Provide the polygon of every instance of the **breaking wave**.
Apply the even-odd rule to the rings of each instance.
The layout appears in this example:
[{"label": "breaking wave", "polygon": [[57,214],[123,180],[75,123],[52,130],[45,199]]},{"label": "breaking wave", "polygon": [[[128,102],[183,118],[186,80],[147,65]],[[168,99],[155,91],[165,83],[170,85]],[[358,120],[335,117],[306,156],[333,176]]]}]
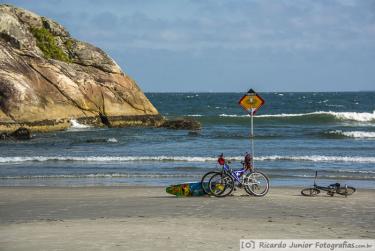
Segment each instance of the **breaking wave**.
[{"label": "breaking wave", "polygon": [[201,175],[193,174],[171,174],[149,173],[101,173],[97,174],[79,174],[47,175],[14,176],[10,176],[0,177],[0,179],[46,179],[73,178],[156,178],[154,179],[163,178],[176,178],[189,177],[193,178],[197,177],[201,177]]},{"label": "breaking wave", "polygon": [[[299,120],[303,119],[304,122],[313,121],[317,122],[344,121],[367,122],[375,122],[375,110],[373,113],[361,112],[344,112],[322,111],[315,111],[317,112],[305,113],[297,113],[293,114],[281,113],[283,114],[256,115],[255,119],[269,119],[292,120]],[[220,114],[219,117],[226,118],[242,118],[249,117],[249,115],[225,114]]]},{"label": "breaking wave", "polygon": [[375,132],[357,131],[345,131],[347,132],[340,130],[336,130],[332,131],[329,131],[328,133],[329,135],[346,137],[353,138],[375,138]]},{"label": "breaking wave", "polygon": [[[57,175],[53,174],[33,175],[6,176],[0,177],[0,180],[37,179],[114,179],[119,178],[132,179],[136,178],[151,179],[171,179],[186,178],[199,180],[202,176],[202,172],[166,173],[139,173],[135,172],[133,173],[104,173],[82,174],[61,174]],[[319,170],[319,179],[341,179],[364,180],[375,180],[375,172],[371,171],[337,170]],[[277,169],[267,169],[266,171],[268,176],[272,178],[313,178],[315,173],[310,169],[293,170]]]},{"label": "breaking wave", "polygon": [[[0,157],[0,163],[9,163],[32,162],[60,161],[83,162],[132,162],[141,161],[158,162],[163,161],[168,162],[216,162],[217,157],[208,157],[186,156],[37,156],[27,157],[16,156],[14,157]],[[322,162],[345,162],[368,163],[375,163],[375,157],[349,156],[328,156],[320,155],[292,156],[272,155],[270,156],[261,156],[255,157],[255,160],[260,161],[299,161]],[[232,160],[239,161],[243,160],[243,156],[233,156],[231,157],[226,157],[227,160]]]},{"label": "breaking wave", "polygon": [[73,119],[70,120],[71,127],[68,129],[81,129],[90,128],[90,126],[82,124],[80,124],[77,120]]},{"label": "breaking wave", "polygon": [[220,114],[219,117],[225,117],[236,118],[241,117],[239,118],[245,117],[249,117],[249,115],[243,115],[229,114]]},{"label": "breaking wave", "polygon": [[201,117],[204,115],[198,114],[190,114],[185,116],[192,117]]},{"label": "breaking wave", "polygon": [[117,139],[112,137],[113,138],[109,138],[105,141],[111,143],[116,143],[119,141]]}]

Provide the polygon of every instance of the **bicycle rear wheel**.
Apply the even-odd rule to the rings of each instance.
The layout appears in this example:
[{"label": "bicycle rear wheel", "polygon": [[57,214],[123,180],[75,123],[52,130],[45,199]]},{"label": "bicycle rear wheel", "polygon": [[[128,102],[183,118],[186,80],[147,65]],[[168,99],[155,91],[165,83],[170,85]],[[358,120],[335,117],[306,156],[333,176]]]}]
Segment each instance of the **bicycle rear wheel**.
[{"label": "bicycle rear wheel", "polygon": [[347,196],[350,195],[351,195],[357,190],[353,187],[347,186],[345,187],[340,187],[336,192],[341,195]]},{"label": "bicycle rear wheel", "polygon": [[213,175],[210,179],[208,187],[209,187],[210,193],[211,194],[217,197],[224,197],[228,195],[233,191],[234,187],[234,182],[233,178],[228,175],[224,173],[218,173]]},{"label": "bicycle rear wheel", "polygon": [[245,190],[248,194],[253,195],[259,197],[263,196],[267,194],[269,190],[269,180],[267,176],[261,172],[258,171],[247,174],[244,178],[244,186]]},{"label": "bicycle rear wheel", "polygon": [[205,194],[211,194],[210,191],[209,187],[208,183],[209,185],[209,180],[210,180],[212,176],[218,173],[221,173],[217,171],[210,171],[203,175],[202,179],[201,180],[201,184],[202,190],[203,190]]},{"label": "bicycle rear wheel", "polygon": [[304,196],[315,196],[319,194],[320,192],[320,190],[315,188],[306,188],[301,190],[301,194]]}]

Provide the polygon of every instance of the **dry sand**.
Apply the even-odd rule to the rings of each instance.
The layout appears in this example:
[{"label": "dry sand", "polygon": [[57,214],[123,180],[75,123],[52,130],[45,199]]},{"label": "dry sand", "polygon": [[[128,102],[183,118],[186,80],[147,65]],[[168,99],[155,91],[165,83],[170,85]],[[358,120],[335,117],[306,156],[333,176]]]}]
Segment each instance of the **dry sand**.
[{"label": "dry sand", "polygon": [[347,239],[358,238],[375,239],[375,190],[360,190],[348,198],[340,196],[331,197],[323,195],[313,198],[299,196],[300,188],[272,188],[266,197],[261,198],[242,196],[242,192],[238,192],[233,196],[225,198],[198,197],[192,198],[179,198],[166,194],[163,188],[147,187],[101,187],[79,188],[4,188],[0,189],[0,250],[190,250],[239,250],[239,239],[244,238],[270,238]]}]

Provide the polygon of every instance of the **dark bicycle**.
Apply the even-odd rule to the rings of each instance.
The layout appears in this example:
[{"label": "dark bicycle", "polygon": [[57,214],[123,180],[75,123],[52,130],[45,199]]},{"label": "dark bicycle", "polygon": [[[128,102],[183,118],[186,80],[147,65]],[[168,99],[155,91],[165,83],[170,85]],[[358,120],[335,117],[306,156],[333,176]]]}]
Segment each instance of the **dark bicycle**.
[{"label": "dark bicycle", "polygon": [[315,175],[313,187],[307,188],[301,190],[301,194],[304,196],[315,196],[319,194],[321,190],[326,191],[328,195],[332,196],[336,193],[340,195],[342,195],[346,197],[352,194],[357,190],[353,187],[345,185],[343,186],[342,187],[340,183],[335,183],[330,185],[326,187],[324,186],[320,186],[316,184],[317,174],[318,173],[316,170]]}]

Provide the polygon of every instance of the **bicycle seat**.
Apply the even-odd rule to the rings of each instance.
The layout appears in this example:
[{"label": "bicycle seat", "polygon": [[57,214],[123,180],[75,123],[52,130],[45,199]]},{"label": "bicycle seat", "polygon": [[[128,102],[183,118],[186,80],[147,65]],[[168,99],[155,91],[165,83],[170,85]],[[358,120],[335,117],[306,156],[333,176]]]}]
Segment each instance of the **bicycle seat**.
[{"label": "bicycle seat", "polygon": [[332,183],[334,184],[330,184],[329,187],[340,187],[341,186],[340,183]]}]

